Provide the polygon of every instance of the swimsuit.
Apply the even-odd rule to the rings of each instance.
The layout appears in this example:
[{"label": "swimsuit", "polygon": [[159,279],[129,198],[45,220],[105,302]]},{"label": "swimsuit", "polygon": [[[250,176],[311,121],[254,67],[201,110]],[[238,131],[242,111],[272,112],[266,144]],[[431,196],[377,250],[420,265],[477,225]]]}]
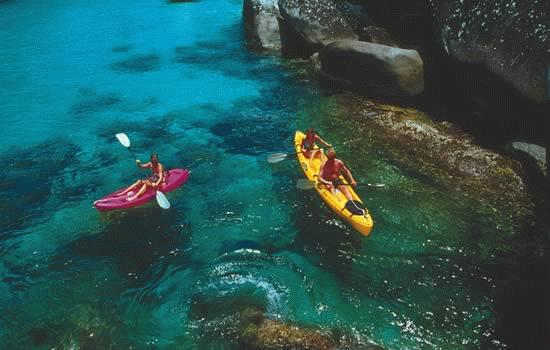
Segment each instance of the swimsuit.
[{"label": "swimsuit", "polygon": [[157,182],[159,179],[159,175],[155,173],[152,174],[152,175],[148,177],[148,180],[153,183]]},{"label": "swimsuit", "polygon": [[313,137],[306,136],[303,141],[302,143],[302,147],[308,152],[314,149],[315,143],[315,135],[313,135]]}]

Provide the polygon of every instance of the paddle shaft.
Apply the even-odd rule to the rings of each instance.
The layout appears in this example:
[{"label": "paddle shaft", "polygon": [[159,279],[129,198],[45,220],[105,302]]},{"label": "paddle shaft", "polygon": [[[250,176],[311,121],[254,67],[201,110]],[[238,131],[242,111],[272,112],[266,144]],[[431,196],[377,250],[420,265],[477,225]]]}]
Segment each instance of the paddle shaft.
[{"label": "paddle shaft", "polygon": [[[356,186],[365,186],[378,187],[382,187],[386,185],[384,184],[379,184],[361,183],[357,183]],[[315,182],[311,180],[308,181],[313,185],[317,184],[318,183],[325,185],[328,185],[322,182]],[[353,188],[353,185],[348,183],[342,183],[338,185],[348,186],[352,186]]]},{"label": "paddle shaft", "polygon": [[[344,142],[335,144],[330,146],[329,148],[333,148],[337,146],[345,145],[349,143],[355,142],[361,140],[361,138],[357,138],[359,139],[356,139],[345,141]],[[300,151],[298,152],[294,152],[294,155],[301,154],[299,153],[304,153],[304,151]],[[316,149],[314,149],[310,151],[320,150],[320,148]]]},{"label": "paddle shaft", "polygon": [[135,160],[137,160],[138,159],[130,147],[127,147],[128,151],[130,152],[134,159]]}]

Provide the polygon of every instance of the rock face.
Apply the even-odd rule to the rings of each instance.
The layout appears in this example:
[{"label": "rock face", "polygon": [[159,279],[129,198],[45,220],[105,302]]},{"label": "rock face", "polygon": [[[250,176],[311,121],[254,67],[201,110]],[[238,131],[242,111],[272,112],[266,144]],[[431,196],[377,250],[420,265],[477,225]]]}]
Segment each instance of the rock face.
[{"label": "rock face", "polygon": [[542,175],[547,176],[546,161],[546,157],[547,157],[545,148],[541,146],[524,142],[516,141],[511,144],[511,146],[514,150],[522,153],[528,156],[536,165],[536,166]]},{"label": "rock face", "polygon": [[440,37],[443,45],[450,56],[461,62],[481,64],[511,84],[524,95],[533,100],[541,103],[550,98],[548,80],[550,61],[550,5],[547,0],[497,0],[489,2],[480,0],[474,0],[466,2],[458,0],[441,0],[432,2],[435,16],[435,22],[440,31]]},{"label": "rock face", "polygon": [[279,50],[281,47],[281,43],[278,19],[279,13],[277,0],[244,0],[243,5],[243,13],[245,32],[247,38],[250,44],[255,48],[271,50]]},{"label": "rock face", "polygon": [[384,28],[370,25],[364,28],[362,32],[364,37],[364,41],[366,41],[378,44],[390,46],[395,47],[399,47],[387,30]]},{"label": "rock face", "polygon": [[[348,39],[352,39],[357,40],[359,36],[354,28],[359,26],[359,20],[354,14],[346,3],[340,0],[279,0],[278,4],[282,18],[281,19],[281,25],[285,28],[282,32],[282,36],[283,46],[290,47],[290,51],[298,55],[308,57],[315,51],[335,40]],[[306,44],[308,50],[302,49],[303,54],[297,51],[298,46]]]},{"label": "rock face", "polygon": [[357,88],[377,95],[394,96],[412,96],[420,94],[424,89],[423,70],[423,63],[417,51],[395,48],[383,45],[352,40],[340,40],[330,44],[321,51],[321,72],[322,76],[335,82],[340,86]]}]

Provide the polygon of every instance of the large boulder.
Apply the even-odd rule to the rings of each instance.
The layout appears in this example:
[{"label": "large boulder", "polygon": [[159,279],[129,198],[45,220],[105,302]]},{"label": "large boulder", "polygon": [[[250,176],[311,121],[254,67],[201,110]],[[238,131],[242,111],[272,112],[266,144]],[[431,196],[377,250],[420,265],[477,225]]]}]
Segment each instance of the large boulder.
[{"label": "large boulder", "polygon": [[500,0],[490,1],[474,0],[467,2],[459,0],[441,0],[433,2],[436,28],[440,29],[439,37],[447,53],[455,59],[464,63],[481,64],[515,87],[521,93],[531,99],[541,103],[550,99],[548,81],[550,62],[550,7],[547,0]]},{"label": "large boulder", "polygon": [[424,89],[423,68],[423,63],[418,53],[414,50],[401,49],[378,44],[352,40],[340,40],[327,45],[321,52],[321,76],[334,82],[341,86],[360,89],[376,95],[393,96],[412,96],[420,94]]},{"label": "large boulder", "polygon": [[512,142],[511,147],[514,151],[526,156],[528,160],[526,163],[528,162],[532,163],[539,173],[545,176],[547,175],[546,170],[547,170],[546,165],[546,148],[542,146],[535,144],[520,141]]},{"label": "large boulder", "polygon": [[359,38],[357,31],[361,26],[362,19],[356,14],[348,4],[341,0],[279,0],[278,3],[281,16],[281,24],[285,29],[281,31],[283,46],[283,50],[285,45],[299,49],[301,45],[307,45],[307,50],[303,49],[295,55],[299,55],[309,57],[313,52],[334,41],[344,39],[353,39],[355,40]]},{"label": "large boulder", "polygon": [[251,46],[261,49],[274,50],[279,50],[281,47],[281,43],[278,19],[279,13],[277,0],[244,0],[243,5],[243,15],[245,31],[246,36]]}]

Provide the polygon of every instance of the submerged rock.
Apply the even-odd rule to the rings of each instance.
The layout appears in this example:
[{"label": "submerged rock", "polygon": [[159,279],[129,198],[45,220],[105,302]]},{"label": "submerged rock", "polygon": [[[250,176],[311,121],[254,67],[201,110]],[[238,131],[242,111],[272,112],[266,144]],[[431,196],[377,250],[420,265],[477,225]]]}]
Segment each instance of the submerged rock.
[{"label": "submerged rock", "polygon": [[379,104],[364,98],[349,96],[338,96],[339,105],[343,107],[346,115],[352,115],[354,124],[369,135],[374,142],[383,148],[394,161],[399,162],[402,167],[417,172],[466,196],[480,200],[487,204],[498,217],[499,226],[505,232],[516,232],[516,228],[533,224],[534,200],[528,190],[524,178],[524,172],[519,162],[477,145],[472,138],[448,122],[435,122],[426,115],[416,110]]},{"label": "submerged rock", "polygon": [[336,344],[330,337],[317,330],[290,325],[281,321],[265,318],[262,310],[254,308],[248,308],[241,313],[239,337],[240,343],[248,348],[257,349],[312,349],[321,350],[336,349]]},{"label": "submerged rock", "polygon": [[124,59],[112,64],[111,68],[115,71],[127,73],[141,73],[154,71],[159,69],[160,65],[160,57],[155,54],[137,54],[128,57]]},{"label": "submerged rock", "polygon": [[352,40],[340,40],[330,44],[320,52],[322,76],[344,87],[352,87],[367,91],[377,95],[396,96],[412,96],[420,94],[424,89],[423,70],[423,63],[417,51],[396,48],[383,45]]},{"label": "submerged rock", "polygon": [[254,47],[262,49],[277,50],[281,48],[281,42],[277,17],[280,16],[277,0],[244,0],[243,5],[243,14],[245,33],[250,44]]},{"label": "submerged rock", "polygon": [[375,344],[364,341],[360,343],[340,330],[334,330],[331,335],[326,331],[313,327],[306,327],[279,320],[271,319],[265,316],[263,309],[258,307],[247,307],[240,313],[239,322],[238,338],[240,346],[247,349],[268,350],[282,349],[305,350],[353,349],[376,350],[383,350],[383,348]]}]

